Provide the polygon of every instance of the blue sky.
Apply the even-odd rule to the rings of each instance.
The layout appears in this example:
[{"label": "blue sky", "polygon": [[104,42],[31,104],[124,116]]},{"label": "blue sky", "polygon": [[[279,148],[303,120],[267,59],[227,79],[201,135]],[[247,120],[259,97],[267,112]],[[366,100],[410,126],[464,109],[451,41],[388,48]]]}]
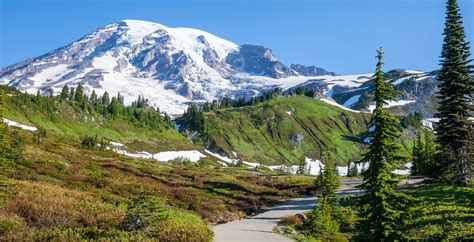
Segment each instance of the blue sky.
[{"label": "blue sky", "polygon": [[[163,1],[133,0],[0,0],[0,66],[5,66],[32,57],[40,55],[67,44],[104,25],[124,19],[138,19],[156,22],[172,27],[191,27],[201,29],[238,44],[250,43],[264,45],[271,48],[284,64],[296,63],[320,66],[341,74],[372,72],[374,68],[376,47],[383,46],[385,53],[385,70],[400,68],[423,70],[432,70],[437,68],[441,48],[445,6],[445,0],[271,0],[205,0],[199,1],[169,0]],[[474,0],[459,0],[469,41],[473,41],[474,33]]]}]

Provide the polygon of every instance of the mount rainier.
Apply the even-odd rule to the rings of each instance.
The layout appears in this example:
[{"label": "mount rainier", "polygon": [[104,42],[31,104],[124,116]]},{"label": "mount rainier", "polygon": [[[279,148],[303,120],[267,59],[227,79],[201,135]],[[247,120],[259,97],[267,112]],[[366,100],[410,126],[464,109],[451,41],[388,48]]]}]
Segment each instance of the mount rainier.
[{"label": "mount rainier", "polygon": [[[171,114],[181,114],[190,103],[208,101],[225,97],[249,97],[277,87],[287,90],[301,86],[314,89],[332,98],[346,107],[361,109],[368,108],[368,101],[359,99],[366,93],[371,73],[359,75],[341,76],[318,67],[295,64],[288,66],[280,62],[270,49],[263,46],[245,44],[240,46],[200,30],[189,28],[171,28],[157,23],[135,20],[124,20],[101,28],[68,45],[38,57],[26,60],[0,69],[0,84],[6,84],[31,93],[39,91],[44,95],[51,92],[58,93],[64,85],[74,87],[81,83],[89,93],[94,89],[99,94],[107,91],[115,96],[119,91],[129,105],[140,94],[148,98],[151,105]],[[391,82],[398,85],[411,80],[417,85],[425,85],[426,80],[432,84],[422,95],[428,97],[433,94],[436,87],[432,74],[423,72],[399,70],[392,72]],[[419,95],[410,96],[410,88],[402,98],[418,99]],[[400,105],[412,103],[404,101]]]}]

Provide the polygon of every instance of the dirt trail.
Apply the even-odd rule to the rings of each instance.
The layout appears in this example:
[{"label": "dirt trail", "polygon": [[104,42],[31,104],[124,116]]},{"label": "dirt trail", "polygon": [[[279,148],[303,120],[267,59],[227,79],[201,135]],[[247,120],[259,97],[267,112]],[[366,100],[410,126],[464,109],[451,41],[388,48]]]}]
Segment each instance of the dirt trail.
[{"label": "dirt trail", "polygon": [[[313,208],[317,199],[316,197],[309,197],[305,198],[299,198],[286,201],[269,208],[264,212],[254,216],[243,219],[230,222],[225,224],[217,225],[213,228],[214,232],[214,242],[248,241],[246,242],[254,241],[292,241],[292,240],[279,234],[273,233],[273,229],[277,224],[281,217],[305,212]],[[338,191],[339,196],[340,195],[356,194],[361,192],[353,187],[361,183],[361,181],[354,179],[355,180],[346,180],[342,181],[341,186]]]}]

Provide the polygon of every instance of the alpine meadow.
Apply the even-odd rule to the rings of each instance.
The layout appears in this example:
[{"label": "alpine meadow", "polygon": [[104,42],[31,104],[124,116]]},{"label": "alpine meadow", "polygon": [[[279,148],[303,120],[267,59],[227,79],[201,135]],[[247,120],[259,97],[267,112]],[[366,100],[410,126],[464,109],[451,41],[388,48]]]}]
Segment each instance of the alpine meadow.
[{"label": "alpine meadow", "polygon": [[242,1],[186,0],[132,1],[2,0],[0,8],[0,241],[246,241],[474,241],[474,72],[469,41],[474,37],[474,2],[469,0],[422,1],[324,1],[284,0]]}]

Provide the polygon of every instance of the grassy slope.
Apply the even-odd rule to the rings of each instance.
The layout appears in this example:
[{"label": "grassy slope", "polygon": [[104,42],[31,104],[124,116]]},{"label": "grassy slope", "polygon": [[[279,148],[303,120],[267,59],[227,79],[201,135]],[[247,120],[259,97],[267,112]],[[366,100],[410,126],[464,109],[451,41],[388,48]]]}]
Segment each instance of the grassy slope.
[{"label": "grassy slope", "polygon": [[129,147],[137,147],[136,151],[144,151],[153,152],[173,150],[179,150],[200,149],[193,145],[174,129],[170,128],[163,128],[160,130],[152,130],[135,126],[124,121],[107,118],[96,112],[89,113],[69,103],[56,101],[54,105],[59,112],[52,114],[40,112],[33,106],[22,105],[16,99],[22,97],[10,97],[5,115],[6,118],[25,124],[45,128],[48,134],[54,136],[64,142],[71,144],[79,143],[85,135],[92,136],[97,135],[108,140],[125,143]]},{"label": "grassy slope", "polygon": [[[340,164],[358,158],[362,151],[364,146],[358,136],[367,130],[367,124],[370,119],[369,115],[346,111],[325,103],[321,101],[302,96],[293,96],[291,97],[278,97],[266,102],[253,106],[241,108],[232,108],[206,113],[208,124],[208,132],[213,148],[223,150],[228,156],[232,157],[232,151],[236,151],[240,159],[251,162],[257,162],[267,164],[297,164],[304,156],[320,159],[322,151],[329,151]],[[297,144],[290,139],[297,134],[303,134],[302,144]]]},{"label": "grassy slope", "polygon": [[463,240],[474,240],[474,188],[470,187],[454,187],[445,185],[431,184],[426,184],[420,188],[408,191],[407,193],[416,198],[415,206],[412,208],[417,212],[415,218],[412,220],[407,232],[407,236],[412,240],[421,239],[438,241],[445,240],[452,240],[456,241]]},{"label": "grassy slope", "polygon": [[104,118],[98,113],[89,114],[66,103],[57,102],[59,112],[53,115],[40,112],[33,107],[19,105],[11,100],[16,97],[10,97],[8,103],[7,118],[26,124],[44,127],[48,134],[41,144],[33,143],[33,133],[11,127],[7,129],[7,137],[11,137],[13,129],[17,131],[27,140],[23,159],[17,162],[9,161],[0,164],[0,239],[12,240],[55,239],[65,240],[92,239],[111,237],[120,240],[140,240],[141,236],[149,236],[138,231],[125,231],[123,227],[132,206],[141,194],[147,194],[163,201],[166,206],[163,211],[176,210],[176,224],[186,222],[188,217],[183,215],[181,211],[196,215],[209,222],[218,222],[236,219],[253,212],[255,207],[264,206],[269,203],[306,193],[313,182],[313,178],[292,176],[291,178],[269,176],[242,169],[222,168],[215,167],[213,158],[205,159],[198,164],[163,163],[150,160],[125,157],[109,151],[87,150],[81,149],[79,144],[83,136],[97,134],[101,137],[124,143],[133,149],[150,151],[198,149],[172,128],[154,131],[138,127],[123,121]]}]

